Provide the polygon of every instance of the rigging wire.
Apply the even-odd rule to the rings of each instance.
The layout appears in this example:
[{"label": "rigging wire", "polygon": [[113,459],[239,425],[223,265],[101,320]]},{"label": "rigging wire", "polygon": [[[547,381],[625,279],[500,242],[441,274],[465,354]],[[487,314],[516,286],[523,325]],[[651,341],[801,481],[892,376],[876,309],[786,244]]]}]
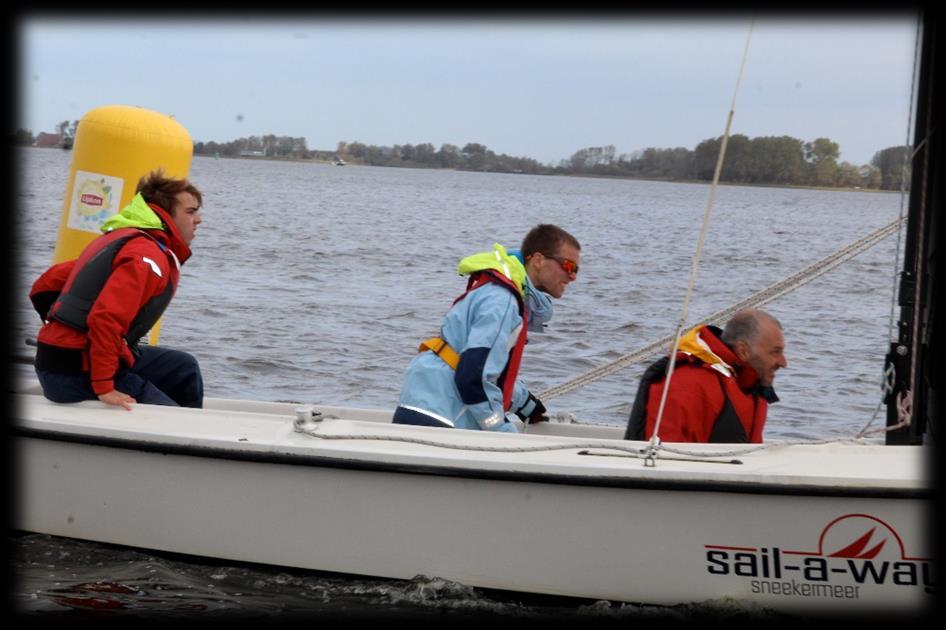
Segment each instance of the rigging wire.
[{"label": "rigging wire", "polygon": [[755,21],[755,16],[751,21],[735,86],[731,105],[721,142],[720,151],[717,162],[701,229],[692,261],[691,272],[688,288],[681,310],[674,337],[674,343],[670,350],[670,358],[652,437],[649,446],[649,451],[652,456],[656,449],[659,442],[659,431],[663,416],[665,405],[675,366],[676,350],[679,344],[681,330],[685,324],[696,278],[703,245],[713,205],[730,133],[732,121],[734,116],[735,105],[746,62]]},{"label": "rigging wire", "polygon": [[[887,396],[893,392],[896,376],[893,363],[884,367],[881,382],[882,393],[873,414],[866,424],[857,434],[858,439],[869,433],[884,432],[901,428],[909,424],[910,416],[900,417],[903,413],[898,413],[898,423],[891,426],[870,430],[871,426],[877,418]],[[919,60],[922,36],[922,15],[918,15],[914,50],[913,71],[908,112],[906,147],[911,146],[911,139],[914,135],[915,121],[913,117],[916,88],[919,80]],[[897,231],[888,327],[886,340],[888,348],[896,339],[895,331],[895,310],[897,301],[902,229]],[[905,221],[906,182],[912,162],[919,151],[927,143],[925,139],[909,153],[905,152],[901,171],[899,220],[902,226]],[[909,409],[898,403],[898,411]],[[911,381],[909,393],[914,389]]]}]

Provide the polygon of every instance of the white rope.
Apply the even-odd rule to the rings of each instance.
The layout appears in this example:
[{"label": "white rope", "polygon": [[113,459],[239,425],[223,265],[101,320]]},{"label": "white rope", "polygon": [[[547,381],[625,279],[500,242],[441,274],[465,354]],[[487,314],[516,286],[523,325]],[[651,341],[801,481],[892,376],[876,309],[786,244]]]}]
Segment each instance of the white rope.
[{"label": "white rope", "polygon": [[890,432],[911,426],[912,420],[912,391],[907,390],[899,393],[894,402],[896,407],[898,422],[892,425],[868,430],[869,424],[862,429],[857,435],[858,439],[869,434]]},{"label": "white rope", "polygon": [[612,449],[643,456],[643,448],[636,448],[619,444],[604,444],[596,442],[590,443],[563,444],[521,447],[478,446],[466,444],[456,444],[410,437],[375,434],[322,434],[313,429],[308,428],[298,431],[303,434],[315,438],[327,440],[353,440],[376,441],[389,441],[407,443],[449,449],[480,452],[521,453],[591,448]]},{"label": "white rope", "polygon": [[[648,448],[625,446],[620,439],[607,442],[586,442],[532,446],[479,446],[467,444],[458,444],[411,437],[376,434],[327,434],[319,433],[317,424],[297,429],[298,432],[313,438],[329,440],[380,441],[397,442],[448,449],[478,452],[517,453],[543,452],[561,450],[602,449],[619,451],[643,459],[651,456]],[[870,444],[864,441],[845,439],[833,440],[797,440],[748,446],[722,451],[706,451],[660,445],[660,450],[667,453],[693,458],[714,458],[738,456],[761,451],[801,445],[824,445],[836,443]]]}]

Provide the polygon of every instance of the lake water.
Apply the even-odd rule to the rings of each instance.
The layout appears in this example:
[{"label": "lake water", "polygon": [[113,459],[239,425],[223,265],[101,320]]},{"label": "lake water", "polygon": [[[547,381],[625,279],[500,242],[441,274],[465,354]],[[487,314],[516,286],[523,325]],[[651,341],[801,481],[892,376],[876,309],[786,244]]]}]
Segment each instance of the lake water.
[{"label": "lake water", "polygon": [[[442,315],[466,284],[454,271],[460,258],[500,243],[515,248],[532,225],[549,221],[570,230],[582,243],[581,273],[559,301],[546,334],[532,335],[523,357],[522,380],[539,393],[673,333],[679,319],[710,186],[694,184],[216,159],[196,157],[189,173],[204,195],[203,217],[177,295],[162,320],[160,344],[189,350],[201,361],[207,396],[394,409],[403,373],[420,340],[437,332]],[[267,617],[297,613],[391,615],[458,613],[491,616],[687,615],[678,609],[514,601],[432,578],[374,581],[257,567],[222,566],[46,536],[12,537],[21,584],[16,601],[37,614],[59,615],[84,606],[61,603],[64,598],[120,601],[113,611],[215,615],[240,614]],[[897,238],[891,237],[852,260],[764,307],[783,323],[789,366],[775,380],[781,402],[770,407],[766,440],[850,438],[870,420],[880,400],[883,358],[888,346]],[[692,324],[798,271],[897,218],[905,200],[893,193],[722,186],[718,190],[689,311]],[[72,155],[60,150],[19,149],[18,168],[14,349],[25,355],[40,323],[27,298],[30,284],[51,262]],[[571,414],[580,422],[624,426],[645,361],[546,402],[552,414]],[[884,425],[883,409],[873,426]]]}]

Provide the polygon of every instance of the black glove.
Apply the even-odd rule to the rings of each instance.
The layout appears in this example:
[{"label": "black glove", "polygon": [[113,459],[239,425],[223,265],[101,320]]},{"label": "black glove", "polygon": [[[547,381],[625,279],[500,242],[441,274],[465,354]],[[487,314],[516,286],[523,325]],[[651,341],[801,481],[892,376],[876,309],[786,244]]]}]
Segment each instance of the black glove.
[{"label": "black glove", "polygon": [[529,424],[550,420],[545,414],[546,410],[544,404],[529,391],[527,400],[519,409],[515,411],[516,415],[525,422]]}]

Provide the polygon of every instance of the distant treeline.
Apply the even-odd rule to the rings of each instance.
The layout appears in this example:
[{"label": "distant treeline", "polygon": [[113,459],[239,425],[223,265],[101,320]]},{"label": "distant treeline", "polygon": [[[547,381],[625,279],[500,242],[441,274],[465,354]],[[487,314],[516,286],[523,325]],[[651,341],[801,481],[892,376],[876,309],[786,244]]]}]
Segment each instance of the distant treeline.
[{"label": "distant treeline", "polygon": [[[339,142],[335,150],[310,150],[304,137],[267,135],[242,138],[224,143],[198,141],[194,146],[195,155],[289,159],[341,160],[354,164],[513,173],[602,176],[675,181],[712,181],[723,137],[705,139],[692,150],[685,148],[648,148],[629,154],[617,155],[614,145],[581,149],[556,165],[539,163],[536,159],[498,154],[479,143],[468,143],[462,147],[443,143],[438,150],[430,143],[384,146],[370,145],[359,142]],[[909,188],[909,146],[895,146],[878,151],[867,166],[839,162],[840,146],[826,137],[809,142],[787,136],[767,136],[751,138],[737,133],[729,137],[719,181],[731,183],[833,187],[898,190],[904,180]],[[32,145],[35,140],[31,131],[19,129],[12,139],[15,144]],[[63,121],[56,129],[64,137],[74,137],[78,122]]]},{"label": "distant treeline", "polygon": [[[462,147],[444,143],[439,149],[430,143],[382,146],[353,142],[339,142],[335,150],[307,150],[305,138],[256,136],[227,143],[196,142],[195,154],[227,156],[249,156],[303,159],[343,160],[355,164],[515,173],[606,176],[677,181],[711,181],[714,175],[722,138],[705,139],[692,150],[684,148],[647,148],[631,154],[617,155],[614,145],[581,149],[557,165],[543,164],[535,159],[498,154],[479,143],[469,143]],[[897,146],[878,151],[868,165],[856,165],[839,161],[840,146],[826,137],[809,142],[786,136],[752,138],[737,134],[729,137],[720,181],[731,183],[836,187],[899,190],[904,176],[909,187],[909,146]]]}]

